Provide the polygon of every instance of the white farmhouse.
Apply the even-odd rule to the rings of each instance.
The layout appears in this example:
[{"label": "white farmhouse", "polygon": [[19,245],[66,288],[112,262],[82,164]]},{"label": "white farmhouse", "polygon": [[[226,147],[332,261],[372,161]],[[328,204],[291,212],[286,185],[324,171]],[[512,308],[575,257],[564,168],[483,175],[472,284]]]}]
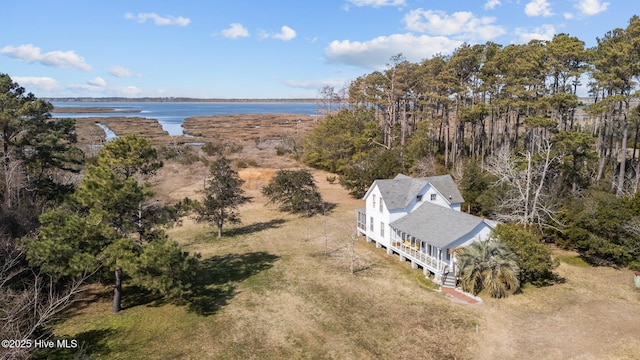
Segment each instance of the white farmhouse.
[{"label": "white farmhouse", "polygon": [[413,178],[400,174],[393,179],[385,180],[375,180],[364,197],[366,208],[357,210],[357,232],[376,244],[376,248],[385,247],[389,254],[397,253],[402,261],[410,260],[413,268],[421,267],[426,276],[432,274],[438,282],[445,286],[455,286],[457,271],[454,249],[465,246],[474,241],[487,239],[496,223],[482,218],[461,212],[462,196],[450,175],[419,178]]}]

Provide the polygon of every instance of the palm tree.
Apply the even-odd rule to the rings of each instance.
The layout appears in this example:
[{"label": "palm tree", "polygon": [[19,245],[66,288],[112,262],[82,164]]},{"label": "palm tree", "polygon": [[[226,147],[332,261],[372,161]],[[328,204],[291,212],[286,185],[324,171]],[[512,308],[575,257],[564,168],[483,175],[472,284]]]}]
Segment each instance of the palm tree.
[{"label": "palm tree", "polygon": [[519,277],[520,269],[517,262],[517,256],[512,250],[498,240],[492,239],[475,242],[461,250],[458,255],[458,259],[461,272],[461,282],[463,290],[477,295],[482,289],[487,289],[492,297],[497,298],[502,298],[507,296],[518,289],[520,284]]}]

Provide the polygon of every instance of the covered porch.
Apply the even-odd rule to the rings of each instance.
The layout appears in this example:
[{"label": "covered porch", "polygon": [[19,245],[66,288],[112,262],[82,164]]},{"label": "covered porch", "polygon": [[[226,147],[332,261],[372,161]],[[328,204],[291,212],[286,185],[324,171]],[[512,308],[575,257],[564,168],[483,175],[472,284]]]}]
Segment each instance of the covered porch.
[{"label": "covered porch", "polygon": [[392,227],[391,236],[391,244],[390,248],[401,256],[411,261],[413,266],[416,264],[433,273],[438,277],[442,275],[449,270],[449,261],[447,253],[440,248],[436,247],[398,229]]},{"label": "covered porch", "polygon": [[357,215],[357,231],[359,235],[365,235],[366,233],[366,210],[363,208],[359,208],[361,209],[356,209]]}]

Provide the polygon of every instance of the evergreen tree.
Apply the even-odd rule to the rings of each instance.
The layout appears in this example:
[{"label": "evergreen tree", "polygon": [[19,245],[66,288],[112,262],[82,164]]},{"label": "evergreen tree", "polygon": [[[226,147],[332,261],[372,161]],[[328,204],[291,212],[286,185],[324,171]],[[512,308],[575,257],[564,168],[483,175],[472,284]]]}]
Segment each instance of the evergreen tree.
[{"label": "evergreen tree", "polygon": [[551,257],[551,251],[542,242],[541,237],[530,232],[516,224],[500,224],[492,231],[492,236],[506,245],[515,253],[518,258],[518,263],[520,270],[520,279],[521,283],[530,283],[539,286],[549,284],[553,279],[552,269],[556,266]]},{"label": "evergreen tree", "polygon": [[37,223],[37,218],[44,204],[58,203],[73,190],[73,186],[63,181],[61,176],[69,172],[79,172],[83,161],[82,152],[73,146],[76,142],[75,123],[70,119],[52,119],[49,112],[54,108],[50,103],[37,98],[13,81],[8,75],[0,73],[0,233],[15,236],[21,236],[33,230]]},{"label": "evergreen tree", "polygon": [[205,196],[202,203],[196,205],[197,221],[203,221],[217,225],[218,237],[222,237],[222,228],[225,223],[230,223],[235,224],[240,223],[240,219],[237,210],[239,206],[249,201],[241,187],[244,182],[239,176],[237,171],[231,168],[231,163],[227,158],[220,156],[210,167],[210,177],[204,190]]},{"label": "evergreen tree", "polygon": [[[30,263],[53,275],[57,279],[67,276],[76,276],[101,269],[107,271],[101,275],[113,279],[114,289],[112,309],[115,314],[121,310],[122,285],[125,279],[135,279],[134,283],[152,291],[166,294],[171,290],[176,293],[187,286],[186,278],[191,270],[192,260],[174,243],[167,240],[162,229],[157,228],[157,222],[144,221],[143,215],[148,215],[143,209],[153,193],[148,182],[140,183],[135,175],[151,174],[160,166],[149,140],[131,135],[108,142],[98,156],[97,165],[88,165],[86,175],[78,189],[63,208],[51,210],[40,217],[41,225],[38,236],[26,240],[26,254]],[[156,270],[153,277],[147,276],[154,265]],[[159,282],[173,286],[159,286]],[[167,219],[163,217],[150,217],[156,219]]]},{"label": "evergreen tree", "polygon": [[377,135],[374,117],[372,112],[364,109],[352,110],[341,110],[335,115],[326,116],[303,140],[303,147],[304,151],[303,160],[308,165],[334,173],[342,174],[349,163],[355,158],[361,156],[372,149],[372,142],[381,140]]},{"label": "evergreen tree", "polygon": [[310,216],[323,211],[323,202],[312,174],[305,168],[300,170],[279,170],[266,186],[263,187],[262,192],[268,199],[270,204],[275,204],[279,205],[280,210],[293,213],[305,213]]}]

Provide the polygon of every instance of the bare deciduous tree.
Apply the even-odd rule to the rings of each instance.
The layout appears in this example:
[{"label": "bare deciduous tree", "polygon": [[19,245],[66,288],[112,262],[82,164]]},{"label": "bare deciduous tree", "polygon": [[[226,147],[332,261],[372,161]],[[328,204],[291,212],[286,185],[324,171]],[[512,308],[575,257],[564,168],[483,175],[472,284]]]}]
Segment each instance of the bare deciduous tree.
[{"label": "bare deciduous tree", "polygon": [[34,340],[44,340],[50,337],[51,333],[45,330],[46,326],[71,305],[76,297],[82,290],[83,283],[92,274],[86,274],[69,282],[66,287],[60,288],[59,284],[55,284],[50,276],[37,273],[25,266],[22,251],[17,248],[7,239],[2,239],[0,245],[0,339],[7,340],[12,339],[30,341],[31,347],[27,341],[22,347],[0,347],[0,359],[26,359],[37,348],[32,345]]},{"label": "bare deciduous tree", "polygon": [[512,155],[508,148],[504,148],[488,161],[487,170],[497,178],[493,186],[506,189],[497,195],[498,201],[496,218],[502,221],[517,222],[529,226],[535,224],[541,227],[559,227],[562,223],[557,219],[554,201],[548,190],[551,176],[550,171],[553,164],[559,160],[560,156],[552,153],[552,144],[546,139],[543,143],[542,153],[533,154],[529,151],[518,157]]}]

